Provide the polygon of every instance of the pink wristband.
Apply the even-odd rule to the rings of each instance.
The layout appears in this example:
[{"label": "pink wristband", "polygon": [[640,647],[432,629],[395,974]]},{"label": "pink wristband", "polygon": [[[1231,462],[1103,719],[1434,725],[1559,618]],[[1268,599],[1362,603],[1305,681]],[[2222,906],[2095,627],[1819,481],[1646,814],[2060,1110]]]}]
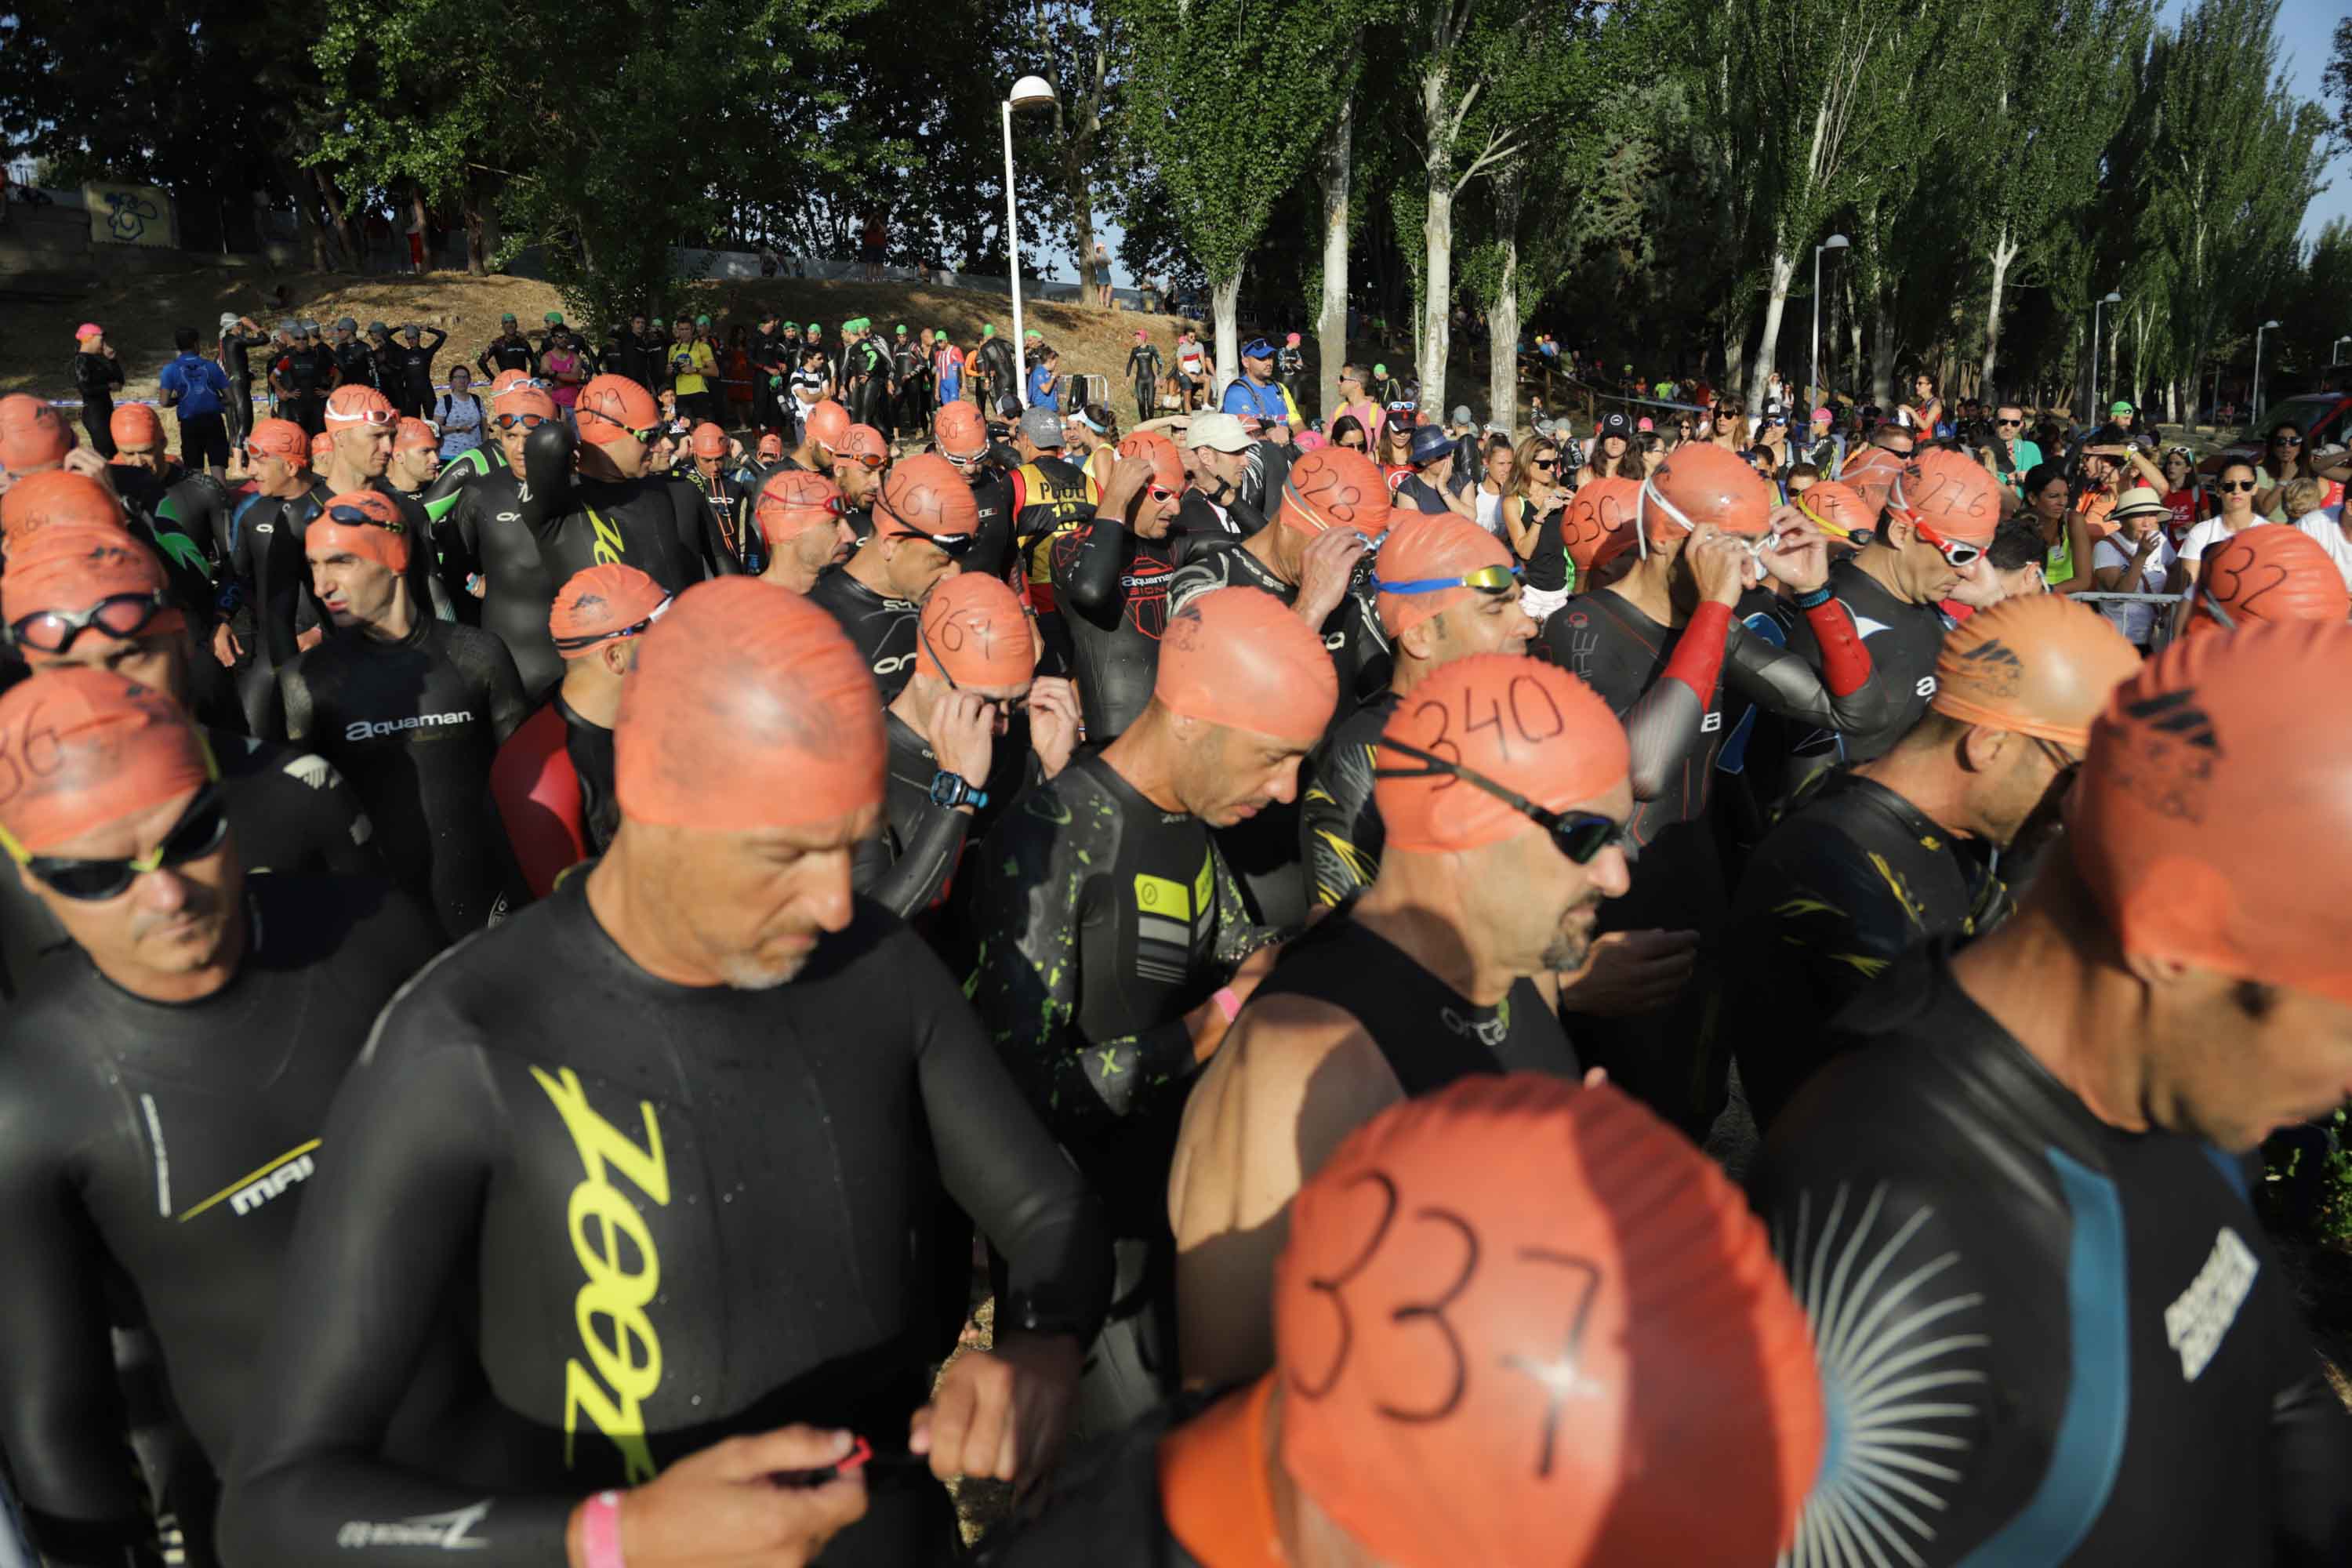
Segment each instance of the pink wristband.
[{"label": "pink wristband", "polygon": [[1226,986],[1219,989],[1213,996],[1213,1000],[1218,1007],[1229,1026],[1237,1018],[1241,1003],[1232,987]]},{"label": "pink wristband", "polygon": [[592,1496],[585,1504],[583,1518],[583,1536],[584,1568],[625,1568],[619,1522],[620,1491],[609,1489]]}]

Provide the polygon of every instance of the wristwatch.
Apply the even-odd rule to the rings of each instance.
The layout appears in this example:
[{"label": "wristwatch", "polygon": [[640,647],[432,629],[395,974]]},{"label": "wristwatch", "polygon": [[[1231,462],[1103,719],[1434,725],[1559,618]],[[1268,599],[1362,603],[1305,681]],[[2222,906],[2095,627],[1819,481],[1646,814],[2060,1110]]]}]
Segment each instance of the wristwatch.
[{"label": "wristwatch", "polygon": [[929,789],[929,797],[934,805],[945,809],[951,809],[968,804],[976,809],[984,808],[989,801],[985,792],[975,788],[959,774],[950,771],[941,770],[935,773]]}]

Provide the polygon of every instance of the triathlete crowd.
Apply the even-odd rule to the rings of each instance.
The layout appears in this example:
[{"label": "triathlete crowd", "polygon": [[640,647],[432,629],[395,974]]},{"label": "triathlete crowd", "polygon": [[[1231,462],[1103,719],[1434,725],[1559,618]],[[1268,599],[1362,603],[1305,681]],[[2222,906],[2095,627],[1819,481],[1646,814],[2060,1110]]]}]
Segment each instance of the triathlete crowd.
[{"label": "triathlete crowd", "polygon": [[[1170,360],[1138,333],[1134,427],[1064,380],[1050,345],[761,325],[757,338],[637,318],[593,348],[557,318],[436,374],[441,332],[223,317],[209,358],[188,329],[155,406],[113,403],[104,333],[83,328],[80,416],[26,394],[1,398],[0,744],[0,1563],[399,1564],[464,1551],[484,1568],[950,1563],[1213,1568],[2352,1563],[2352,1428],[2250,1199],[2260,1143],[2352,1098],[2352,962],[2336,927],[2352,867],[2352,645],[2339,453],[2304,457],[2295,427],[2200,484],[2118,406],[2090,432],[2009,404],[1812,411],[1780,389],[1755,425],[1706,390],[1487,431],[1373,365],[1346,365],[1326,424],[1296,338],[1249,340],[1228,383],[1188,332]],[[946,1481],[1011,1483],[968,1546]]]}]

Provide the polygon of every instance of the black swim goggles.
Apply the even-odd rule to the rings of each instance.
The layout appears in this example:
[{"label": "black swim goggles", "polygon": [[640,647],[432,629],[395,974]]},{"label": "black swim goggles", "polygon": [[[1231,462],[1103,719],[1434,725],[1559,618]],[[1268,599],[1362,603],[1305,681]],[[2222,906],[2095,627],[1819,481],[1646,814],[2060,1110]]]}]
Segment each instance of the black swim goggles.
[{"label": "black swim goggles", "polygon": [[1406,779],[1447,776],[1457,778],[1498,799],[1546,829],[1561,853],[1577,865],[1588,864],[1603,850],[1622,843],[1627,830],[1625,824],[1603,815],[1580,811],[1555,812],[1465,766],[1384,737],[1380,742],[1381,750],[1399,752],[1430,765],[1418,769],[1375,768],[1374,779]]},{"label": "black swim goggles", "polygon": [[220,847],[229,829],[225,801],[216,781],[204,785],[176,824],[153,849],[137,858],[95,859],[67,858],[31,854],[5,831],[0,831],[0,845],[31,875],[60,895],[77,901],[102,901],[115,898],[130,889],[138,877],[164,866],[175,866],[209,855]]},{"label": "black swim goggles", "polygon": [[164,592],[110,595],[84,611],[45,610],[22,617],[7,628],[10,639],[19,646],[51,655],[68,652],[83,631],[94,628],[112,637],[126,640],[137,637],[161,615],[171,608]]}]

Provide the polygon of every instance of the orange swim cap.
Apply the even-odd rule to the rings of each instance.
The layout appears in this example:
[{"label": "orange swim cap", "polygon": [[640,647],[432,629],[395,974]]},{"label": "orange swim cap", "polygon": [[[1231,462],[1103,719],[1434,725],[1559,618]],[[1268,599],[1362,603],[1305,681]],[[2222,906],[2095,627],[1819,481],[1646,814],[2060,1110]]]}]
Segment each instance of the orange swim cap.
[{"label": "orange swim cap", "polygon": [[43,854],[98,829],[157,808],[204,785],[213,774],[204,742],[181,710],[166,695],[99,669],[76,666],[42,667],[0,697],[0,829],[27,854]]},{"label": "orange swim cap", "polygon": [[1776,493],[1749,464],[1727,449],[1694,441],[1676,447],[1641,486],[1643,525],[1648,538],[1663,540],[1710,522],[1727,533],[1753,538],[1768,531]]},{"label": "orange swim cap", "polygon": [[[977,534],[979,523],[978,505],[969,484],[947,459],[935,454],[919,454],[894,466],[884,483],[874,508],[877,523],[886,515],[906,528],[934,538],[971,538]],[[843,453],[852,450],[845,444]]]},{"label": "orange swim cap", "polygon": [[1640,480],[1615,476],[1596,479],[1581,487],[1568,500],[1562,519],[1562,541],[1567,552],[1580,576],[1591,569],[1594,558],[1609,537],[1622,533],[1629,542],[1643,485]]},{"label": "orange swim cap", "polygon": [[493,416],[524,416],[536,414],[544,421],[558,417],[557,405],[547,392],[535,385],[516,385],[492,398],[490,406]]},{"label": "orange swim cap", "polygon": [[166,441],[162,421],[155,409],[144,404],[126,403],[116,406],[109,418],[110,435],[118,447],[162,446]]},{"label": "orange swim cap", "polygon": [[1932,528],[1944,538],[1985,545],[1991,542],[2002,512],[1997,482],[1980,463],[1948,449],[1933,448],[1918,453],[1910,466],[1895,473],[1885,501],[1889,510]]},{"label": "orange swim cap", "polygon": [[980,410],[969,403],[959,401],[941,405],[933,417],[933,439],[941,454],[969,459],[983,456],[990,443]]},{"label": "orange swim cap", "polygon": [[835,483],[822,474],[798,469],[782,469],[766,478],[754,504],[754,517],[772,551],[780,550],[784,542],[810,528],[820,527],[832,531],[847,511]]},{"label": "orange swim cap", "polygon": [[0,397],[0,468],[15,478],[56,466],[78,443],[62,413],[44,400],[22,393]]},{"label": "orange swim cap", "polygon": [[1909,465],[1908,459],[1880,447],[1865,447],[1842,465],[1838,481],[1852,489],[1863,503],[1871,519],[1871,526],[1874,529],[1897,476]]},{"label": "orange swim cap", "polygon": [[438,442],[430,426],[419,418],[404,417],[396,424],[394,443],[394,452],[421,449],[437,450]]},{"label": "orange swim cap", "polygon": [[1872,531],[1876,525],[1878,512],[1853,487],[1841,481],[1824,480],[1815,483],[1792,500],[1800,511],[1831,539],[1850,539],[1857,532]]},{"label": "orange swim cap", "polygon": [[2326,547],[2291,525],[2264,523],[2243,529],[2206,549],[2191,601],[2196,612],[2189,625],[2204,630],[2221,626],[2242,626],[2259,622],[2344,621],[2352,610],[2352,597]]},{"label": "orange swim cap", "polygon": [[84,474],[52,468],[16,480],[0,498],[0,531],[12,549],[21,548],[26,537],[44,528],[70,522],[121,528],[125,517],[120,501],[103,483]]},{"label": "orange swim cap", "polygon": [[[1403,512],[1385,536],[1376,563],[1377,610],[1383,626],[1391,637],[1451,608],[1476,600],[1480,592],[1464,585],[1395,593],[1391,587],[1461,577],[1473,571],[1498,567],[1507,571],[1517,563],[1508,547],[1475,522],[1453,514],[1423,514]],[[1507,590],[1515,599],[1518,590],[1515,579]]]},{"label": "orange swim cap", "polygon": [[575,401],[575,417],[581,438],[599,446],[635,437],[638,432],[650,430],[660,423],[659,408],[652,395],[633,379],[607,373],[593,377],[583,386]]},{"label": "orange swim cap", "polygon": [[1364,454],[1350,448],[1325,447],[1305,454],[1293,463],[1282,487],[1277,517],[1285,525],[1313,534],[1341,526],[1378,539],[1391,522],[1391,495],[1378,465]]},{"label": "orange swim cap", "polygon": [[2072,857],[2124,950],[2352,1003],[2352,950],[2341,938],[2343,895],[2352,879],[2352,687],[2330,675],[2352,668],[2352,625],[2294,622],[2252,624],[2227,637],[2200,637],[2174,643],[2120,687],[2097,722],[2066,814]]},{"label": "orange swim cap", "polygon": [[761,459],[772,459],[784,455],[784,444],[782,436],[772,431],[761,437],[756,446],[756,456]]},{"label": "orange swim cap", "polygon": [[304,534],[306,558],[311,561],[346,553],[381,565],[396,574],[404,573],[410,557],[405,521],[394,501],[376,490],[350,491],[329,499]]},{"label": "orange swim cap", "polygon": [[2063,595],[2037,594],[2003,600],[1973,616],[1945,636],[1936,667],[1937,689],[1929,708],[1961,721],[2042,738],[2079,751],[2088,744],[2091,725],[2118,684],[2138,670],[2139,654],[2106,617]]},{"label": "orange swim cap", "polygon": [[643,570],[617,563],[598,564],[575,573],[556,595],[550,612],[550,633],[558,653],[566,659],[585,657],[608,641],[639,635],[667,612],[673,597]]},{"label": "orange swim cap", "polygon": [[852,423],[846,409],[836,401],[827,398],[814,404],[803,417],[804,437],[812,447],[822,446],[830,450],[836,449]]},{"label": "orange swim cap", "polygon": [[1386,723],[1375,761],[1374,796],[1390,849],[1442,853],[1480,848],[1538,829],[1531,818],[1486,790],[1450,773],[1405,777],[1381,776],[1390,770],[1410,774],[1430,766],[1424,760],[1393,749],[1394,742],[1454,763],[1552,811],[1605,795],[1629,775],[1630,753],[1622,727],[1605,702],[1586,684],[1559,667],[1525,656],[1497,653],[1477,655],[1446,663],[1415,685]]},{"label": "orange swim cap", "polygon": [[390,429],[396,422],[399,415],[392,402],[377,388],[356,383],[338,387],[328,397],[323,417],[330,426],[377,428]]},{"label": "orange swim cap", "polygon": [[1790,1542],[1825,1446],[1827,1420],[1810,1328],[1741,1193],[1696,1148],[1612,1084],[1586,1088],[1546,1075],[1475,1076],[1391,1109],[1353,1133],[1292,1202],[1288,1242],[1276,1267],[1272,1307],[1283,1409],[1278,1457],[1293,1481],[1370,1555],[1395,1568],[1557,1568],[1560,1564],[1765,1563]]},{"label": "orange swim cap", "polygon": [[333,447],[334,433],[330,431],[322,431],[310,438],[310,447],[311,463],[314,468],[320,468],[331,455]]},{"label": "orange swim cap", "polygon": [[[167,576],[154,553],[122,528],[111,524],[61,523],[30,533],[11,553],[5,576],[0,578],[0,620],[12,627],[30,616],[48,612],[81,615],[112,595],[160,594],[167,589]],[[147,624],[149,632],[174,631],[185,624],[177,609],[163,612]],[[41,656],[26,643],[27,660],[37,664]]]},{"label": "orange swim cap", "polygon": [[638,821],[714,832],[743,832],[829,823],[882,802],[886,752],[881,704],[873,675],[830,613],[784,587],[738,574],[711,580],[687,588],[639,644],[637,666],[625,685],[614,729],[616,796],[625,816]]},{"label": "orange swim cap", "polygon": [[1255,588],[1227,587],[1202,594],[1168,619],[1162,638],[1154,694],[1156,701],[1173,713],[1306,748],[1319,740],[1338,704],[1338,677],[1319,636],[1276,597]]},{"label": "orange swim cap", "polygon": [[888,461],[891,454],[888,441],[877,428],[862,424],[849,426],[833,447],[837,456],[860,460],[879,459],[866,462],[868,467],[878,467]]},{"label": "orange swim cap", "polygon": [[259,421],[247,437],[246,448],[250,457],[279,459],[299,467],[306,465],[311,456],[311,441],[297,423],[280,418],[269,418]]},{"label": "orange swim cap", "polygon": [[923,599],[919,624],[918,670],[961,688],[1002,689],[1027,685],[1034,675],[1036,647],[1031,624],[1018,596],[1002,581],[985,574],[965,573],[942,578]]},{"label": "orange swim cap", "polygon": [[725,458],[729,452],[729,439],[725,431],[714,423],[705,421],[695,426],[691,431],[690,443],[692,456],[698,458]]},{"label": "orange swim cap", "polygon": [[1163,489],[1181,492],[1187,487],[1188,480],[1180,452],[1172,441],[1157,431],[1139,431],[1127,436],[1116,447],[1117,455],[1123,458],[1141,457],[1150,461],[1153,468],[1151,483]]},{"label": "orange swim cap", "polygon": [[529,383],[533,379],[526,368],[510,368],[499,372],[489,383],[486,395],[488,399],[494,402],[520,384]]}]

